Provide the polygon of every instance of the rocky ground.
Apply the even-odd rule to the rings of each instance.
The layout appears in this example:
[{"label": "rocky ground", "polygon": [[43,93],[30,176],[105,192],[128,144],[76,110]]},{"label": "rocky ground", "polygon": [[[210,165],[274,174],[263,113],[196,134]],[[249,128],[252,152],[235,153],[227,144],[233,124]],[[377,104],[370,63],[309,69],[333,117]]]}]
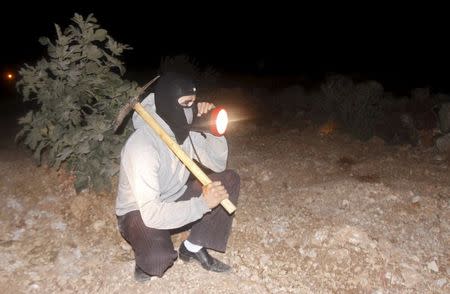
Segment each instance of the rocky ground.
[{"label": "rocky ground", "polygon": [[[114,212],[115,193],[98,195],[84,191],[77,195],[72,186],[72,178],[65,173],[34,165],[26,151],[13,145],[11,136],[5,137],[0,146],[0,293],[281,293],[450,293],[450,188],[449,157],[429,147],[387,146],[377,137],[367,142],[356,141],[338,130],[324,134],[316,127],[303,123],[296,127],[264,127],[243,121],[231,124],[228,136],[230,149],[229,168],[236,169],[242,178],[241,194],[226,254],[214,254],[232,265],[233,272],[225,275],[207,272],[195,264],[185,264],[179,260],[162,277],[143,284],[135,282],[132,276],[134,265],[132,249],[118,234]],[[185,233],[173,236],[175,247],[186,237]]]}]

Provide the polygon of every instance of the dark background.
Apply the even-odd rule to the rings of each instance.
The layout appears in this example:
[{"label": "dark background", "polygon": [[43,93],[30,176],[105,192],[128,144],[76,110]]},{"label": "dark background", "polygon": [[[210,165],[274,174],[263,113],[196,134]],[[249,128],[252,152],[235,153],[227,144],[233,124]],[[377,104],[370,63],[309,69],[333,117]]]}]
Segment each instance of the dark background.
[{"label": "dark background", "polygon": [[[377,2],[352,5],[319,3],[314,7],[277,3],[245,5],[233,2],[202,4],[167,2],[163,5],[155,2],[135,2],[127,1],[99,4],[66,1],[53,3],[4,3],[0,20],[2,52],[0,62],[2,76],[7,70],[16,71],[26,62],[32,64],[46,54],[45,48],[37,42],[40,35],[55,39],[54,22],[64,28],[71,23],[70,19],[76,12],[85,16],[92,12],[103,29],[107,29],[113,38],[134,48],[122,57],[129,72],[146,72],[157,68],[161,57],[180,53],[192,55],[201,65],[210,65],[222,72],[230,74],[282,78],[300,76],[320,82],[327,73],[351,74],[364,78],[376,79],[384,85],[386,90],[406,93],[413,87],[429,87],[434,91],[448,92],[450,54],[448,17],[443,7],[426,7],[421,4],[414,7],[410,4],[397,7],[390,5],[384,6]],[[2,89],[12,86],[3,80]]]}]

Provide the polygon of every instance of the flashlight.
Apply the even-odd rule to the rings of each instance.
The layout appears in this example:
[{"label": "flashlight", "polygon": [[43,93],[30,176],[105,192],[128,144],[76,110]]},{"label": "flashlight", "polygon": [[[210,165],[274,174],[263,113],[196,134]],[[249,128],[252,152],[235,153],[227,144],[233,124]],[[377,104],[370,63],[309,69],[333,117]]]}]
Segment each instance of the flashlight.
[{"label": "flashlight", "polygon": [[221,136],[225,133],[228,123],[228,116],[226,110],[222,107],[217,107],[207,113],[199,117],[195,117],[191,126],[190,127],[190,131],[203,132],[208,132],[216,136]]}]

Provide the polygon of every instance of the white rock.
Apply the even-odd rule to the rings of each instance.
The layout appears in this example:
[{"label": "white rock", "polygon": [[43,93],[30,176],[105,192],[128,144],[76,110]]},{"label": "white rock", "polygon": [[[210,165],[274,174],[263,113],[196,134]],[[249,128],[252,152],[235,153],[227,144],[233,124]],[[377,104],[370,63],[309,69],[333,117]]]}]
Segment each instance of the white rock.
[{"label": "white rock", "polygon": [[307,250],[306,254],[308,257],[313,258],[317,257],[317,251],[316,253],[315,249],[313,249],[308,251]]},{"label": "white rock", "polygon": [[16,199],[10,198],[7,201],[7,207],[15,210],[19,211],[19,212],[23,210],[23,208],[22,204],[17,201]]},{"label": "white rock", "polygon": [[259,262],[260,262],[261,265],[265,265],[269,263],[270,263],[270,256],[266,254],[263,254],[260,258]]},{"label": "white rock", "polygon": [[268,181],[272,178],[272,174],[271,171],[263,170],[261,174],[261,180],[264,182]]},{"label": "white rock", "polygon": [[58,286],[63,287],[66,285],[67,281],[68,278],[66,276],[60,275],[57,278],[57,282]]},{"label": "white rock", "polygon": [[79,259],[83,256],[80,249],[78,247],[74,249],[73,252],[74,255],[76,259]]},{"label": "white rock", "polygon": [[398,199],[398,197],[394,195],[389,195],[387,198],[388,201],[397,201]]},{"label": "white rock", "polygon": [[57,264],[60,265],[64,266],[69,264],[72,266],[67,268],[68,270],[73,271],[78,269],[73,265],[82,257],[82,254],[79,248],[63,248],[58,252],[57,259]]},{"label": "white rock", "polygon": [[348,250],[344,248],[339,248],[341,249],[333,249],[329,251],[328,252],[329,255],[336,259],[336,262],[339,264],[346,262],[348,262],[350,259],[349,251]]},{"label": "white rock", "polygon": [[414,196],[412,199],[412,203],[415,203],[413,204],[420,202],[421,198],[420,196]]},{"label": "white rock", "polygon": [[340,207],[341,209],[345,209],[349,207],[350,202],[346,199],[344,199],[341,204]]},{"label": "white rock", "polygon": [[408,264],[402,263],[401,266],[401,275],[404,281],[405,286],[408,288],[412,288],[417,284],[423,281],[423,277],[416,271],[414,267]]},{"label": "white rock", "polygon": [[65,231],[66,227],[67,227],[66,223],[65,223],[61,221],[59,221],[51,223],[51,228],[55,230],[64,231]]},{"label": "white rock", "polygon": [[433,160],[437,161],[441,161],[445,160],[445,157],[439,154],[438,154],[434,156],[433,155]]},{"label": "white rock", "polygon": [[427,266],[428,269],[434,272],[439,272],[439,269],[437,263],[434,261],[432,261],[428,263]]},{"label": "white rock", "polygon": [[442,278],[435,281],[435,282],[437,286],[441,288],[442,287],[447,283],[447,279],[446,278]]},{"label": "white rock", "polygon": [[259,280],[260,279],[258,275],[256,274],[252,274],[250,279],[255,282]]},{"label": "white rock", "polygon": [[361,237],[356,231],[348,240],[349,243],[355,245],[357,245],[361,243]]},{"label": "white rock", "polygon": [[92,225],[95,231],[98,232],[103,229],[105,225],[105,221],[103,220],[98,220],[94,222],[93,225]]},{"label": "white rock", "polygon": [[421,262],[419,257],[415,255],[410,255],[409,258],[414,261],[418,263],[420,263]]},{"label": "white rock", "polygon": [[32,227],[35,223],[36,225],[36,222],[33,218],[29,218],[25,220],[25,223],[27,227]]},{"label": "white rock", "polygon": [[22,236],[22,235],[25,231],[25,229],[23,228],[16,230],[13,232],[12,240],[19,240]]},{"label": "white rock", "polygon": [[327,230],[323,229],[322,229],[315,232],[313,238],[311,239],[311,243],[316,246],[320,246],[326,240],[328,236],[328,234]]},{"label": "white rock", "polygon": [[129,244],[125,242],[121,242],[120,245],[120,246],[124,251],[128,251],[132,250],[132,248]]},{"label": "white rock", "polygon": [[37,281],[41,279],[41,278],[37,272],[31,271],[33,272],[28,272],[28,274],[33,281]]},{"label": "white rock", "polygon": [[[364,248],[368,247],[371,241],[366,232],[363,231],[356,227],[355,227],[347,225],[339,229],[335,234],[335,239],[339,244],[343,245],[346,243],[350,243],[350,244]],[[359,250],[356,248],[354,248],[354,250]]]},{"label": "white rock", "polygon": [[272,231],[275,233],[281,234],[286,232],[287,228],[282,224],[276,224],[272,226]]},{"label": "white rock", "polygon": [[450,133],[448,133],[436,139],[435,145],[439,151],[444,153],[450,151]]}]

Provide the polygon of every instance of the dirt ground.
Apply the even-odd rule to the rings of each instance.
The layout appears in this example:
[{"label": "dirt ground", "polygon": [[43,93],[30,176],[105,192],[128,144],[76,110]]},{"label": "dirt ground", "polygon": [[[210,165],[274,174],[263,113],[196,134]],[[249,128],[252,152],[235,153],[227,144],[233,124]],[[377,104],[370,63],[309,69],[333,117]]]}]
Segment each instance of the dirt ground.
[{"label": "dirt ground", "polygon": [[[25,150],[15,147],[9,134],[0,145],[0,293],[375,293],[450,293],[450,189],[449,156],[436,153],[432,147],[387,146],[377,137],[367,142],[357,141],[338,131],[321,135],[318,128],[306,124],[299,127],[261,127],[253,123],[240,122],[231,125],[227,136],[230,150],[229,167],[240,174],[242,182],[240,200],[226,254],[213,254],[233,266],[230,274],[209,273],[195,264],[186,264],[179,260],[162,277],[143,284],[135,282],[132,276],[134,265],[132,249],[118,234],[114,212],[115,194],[97,195],[85,191],[77,195],[72,186],[72,179],[64,173],[35,166]],[[173,235],[175,249],[187,234]]]}]

